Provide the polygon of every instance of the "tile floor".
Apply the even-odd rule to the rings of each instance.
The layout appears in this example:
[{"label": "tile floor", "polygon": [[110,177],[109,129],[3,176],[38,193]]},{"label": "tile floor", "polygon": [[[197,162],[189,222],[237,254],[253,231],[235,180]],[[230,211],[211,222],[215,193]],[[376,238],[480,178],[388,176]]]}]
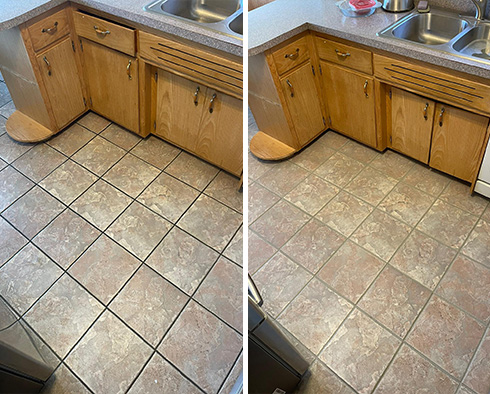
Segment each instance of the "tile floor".
[{"label": "tile floor", "polygon": [[[488,199],[469,195],[469,186],[390,151],[381,154],[329,130],[301,153],[288,160],[277,163],[262,162],[249,155],[249,269],[264,299],[264,305],[312,365],[296,393],[372,393],[382,394],[434,393],[447,394],[456,393],[489,394],[490,388],[490,207]],[[253,118],[249,113],[250,137],[258,130]]]},{"label": "tile floor", "polygon": [[4,82],[0,85],[0,294],[56,355],[52,363],[57,368],[44,393],[147,393],[151,392],[210,393],[228,393],[241,370],[242,330],[242,194],[237,191],[238,180],[210,165],[154,137],[143,139],[92,113],[87,114],[65,131],[45,143],[35,145],[15,143],[5,132],[4,123],[12,106]]}]

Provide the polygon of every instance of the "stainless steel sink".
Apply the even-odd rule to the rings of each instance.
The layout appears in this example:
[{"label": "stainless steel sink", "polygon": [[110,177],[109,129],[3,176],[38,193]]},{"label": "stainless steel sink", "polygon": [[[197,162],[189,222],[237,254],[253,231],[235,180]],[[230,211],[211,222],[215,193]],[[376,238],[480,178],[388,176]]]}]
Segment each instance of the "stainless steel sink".
[{"label": "stainless steel sink", "polygon": [[438,51],[448,53],[455,56],[490,64],[490,21],[476,19],[451,13],[447,11],[432,7],[431,13],[421,14],[416,11],[410,13],[377,34],[380,37],[406,41]]},{"label": "stainless steel sink", "polygon": [[449,16],[430,13],[424,14],[415,14],[393,29],[392,33],[394,37],[420,43],[427,45],[440,45],[448,42],[461,32],[468,26],[468,22],[459,18]]},{"label": "stainless steel sink", "polygon": [[243,0],[157,0],[144,7],[144,10],[182,19],[187,21],[215,31],[241,39],[243,34],[243,20],[242,16],[243,12]]}]

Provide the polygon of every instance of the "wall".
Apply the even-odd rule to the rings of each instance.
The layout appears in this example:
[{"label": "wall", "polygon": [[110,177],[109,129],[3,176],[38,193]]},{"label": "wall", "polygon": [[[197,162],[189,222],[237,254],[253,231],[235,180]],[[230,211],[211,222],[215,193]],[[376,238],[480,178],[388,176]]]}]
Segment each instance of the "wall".
[{"label": "wall", "polygon": [[[476,9],[472,1],[470,0],[429,0],[429,4],[432,6],[436,6],[453,10],[458,11],[464,14],[474,16]],[[486,12],[486,19],[490,14],[490,0],[487,5]]]}]

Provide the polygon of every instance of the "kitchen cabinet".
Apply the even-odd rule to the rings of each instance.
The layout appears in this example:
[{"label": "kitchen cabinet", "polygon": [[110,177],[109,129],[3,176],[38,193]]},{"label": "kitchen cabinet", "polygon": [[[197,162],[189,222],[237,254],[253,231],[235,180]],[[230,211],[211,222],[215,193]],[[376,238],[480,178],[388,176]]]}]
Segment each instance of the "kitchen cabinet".
[{"label": "kitchen cabinet", "polygon": [[58,129],[61,129],[84,112],[86,108],[84,101],[81,83],[75,58],[71,40],[68,38],[35,57],[41,72],[42,78]]},{"label": "kitchen cabinet", "polygon": [[388,146],[395,150],[426,164],[428,164],[435,107],[435,102],[406,91],[393,87],[391,90],[391,134],[389,138]]}]

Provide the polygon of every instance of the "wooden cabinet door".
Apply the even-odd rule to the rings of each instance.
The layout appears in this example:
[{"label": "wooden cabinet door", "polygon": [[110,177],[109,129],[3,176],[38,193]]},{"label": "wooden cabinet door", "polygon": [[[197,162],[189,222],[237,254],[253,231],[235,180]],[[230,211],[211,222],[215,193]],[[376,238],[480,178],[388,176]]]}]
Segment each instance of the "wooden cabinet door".
[{"label": "wooden cabinet door", "polygon": [[448,105],[440,104],[436,104],[430,158],[430,166],[471,183],[478,169],[478,164],[481,151],[483,147],[489,121],[486,117],[475,114]]},{"label": "wooden cabinet door", "polygon": [[320,93],[317,87],[316,78],[313,73],[311,63],[307,62],[295,71],[281,79],[281,85],[300,145],[303,146],[324,130],[326,127],[323,116],[320,98]]},{"label": "wooden cabinet door", "polygon": [[137,59],[87,40],[82,39],[84,69],[85,77],[88,87],[93,110],[124,127],[138,134],[139,128],[139,108],[138,85],[138,66]]},{"label": "wooden cabinet door", "polygon": [[388,146],[426,164],[428,164],[435,107],[435,102],[397,88],[392,88],[392,123],[391,138]]},{"label": "wooden cabinet door", "polygon": [[321,66],[323,71],[323,82],[329,113],[332,128],[372,147],[376,147],[375,97],[374,96],[374,83],[373,78],[325,62],[321,62]]},{"label": "wooden cabinet door", "polygon": [[235,175],[240,176],[243,166],[243,102],[230,96],[209,88],[207,93],[197,141],[196,153],[201,157],[213,163]]},{"label": "wooden cabinet door", "polygon": [[41,71],[43,80],[54,115],[57,127],[62,128],[84,112],[86,107],[83,100],[83,95],[80,78],[70,38],[68,38],[37,57],[37,61]]},{"label": "wooden cabinet door", "polygon": [[206,103],[206,99],[207,87],[200,84],[166,71],[158,69],[158,77],[156,95],[156,111],[155,118],[156,124],[155,133],[165,139],[174,143],[179,146],[192,151],[196,150],[199,125]]}]

